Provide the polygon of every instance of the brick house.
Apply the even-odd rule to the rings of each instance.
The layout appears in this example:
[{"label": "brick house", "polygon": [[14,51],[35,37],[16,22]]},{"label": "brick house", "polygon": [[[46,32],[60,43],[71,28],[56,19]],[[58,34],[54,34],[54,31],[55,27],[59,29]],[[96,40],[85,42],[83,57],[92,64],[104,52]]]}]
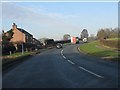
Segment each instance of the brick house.
[{"label": "brick house", "polygon": [[[36,47],[41,45],[40,41],[39,41],[36,39],[32,37],[34,36],[25,30],[21,28],[18,28],[16,24],[14,22],[12,26],[12,27],[9,31],[12,30],[13,34],[12,39],[11,37],[10,42],[12,42],[15,47],[17,51],[21,51],[22,47],[22,44],[24,46],[24,50],[28,51],[26,50],[32,50],[36,48],[38,48]],[[7,37],[9,35],[8,31],[7,32],[3,32]]]},{"label": "brick house", "polygon": [[13,33],[14,31],[13,38],[9,41],[11,42],[18,43],[16,42],[20,43],[19,42],[32,44],[33,42],[33,35],[32,35],[23,29],[21,28],[17,28],[17,26],[14,22],[13,24],[12,27]]},{"label": "brick house", "polygon": [[32,48],[33,46],[33,35],[29,33],[25,30],[21,28],[18,28],[16,24],[14,23],[13,22],[12,28],[14,35],[13,33],[13,38],[9,41],[12,42],[13,42],[15,47],[16,47],[16,50],[21,49],[21,45],[24,44],[24,49],[26,50],[28,48]]}]

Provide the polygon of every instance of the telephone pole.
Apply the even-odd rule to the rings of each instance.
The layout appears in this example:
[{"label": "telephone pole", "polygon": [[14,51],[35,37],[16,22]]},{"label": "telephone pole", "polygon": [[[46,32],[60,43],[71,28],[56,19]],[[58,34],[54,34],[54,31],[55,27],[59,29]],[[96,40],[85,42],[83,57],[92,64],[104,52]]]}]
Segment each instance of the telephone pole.
[{"label": "telephone pole", "polygon": [[[23,45],[24,41],[24,39],[23,37],[22,48],[22,56],[24,53],[24,43]],[[22,24],[21,26],[21,32],[22,30]],[[24,35],[22,36],[24,37]]]}]

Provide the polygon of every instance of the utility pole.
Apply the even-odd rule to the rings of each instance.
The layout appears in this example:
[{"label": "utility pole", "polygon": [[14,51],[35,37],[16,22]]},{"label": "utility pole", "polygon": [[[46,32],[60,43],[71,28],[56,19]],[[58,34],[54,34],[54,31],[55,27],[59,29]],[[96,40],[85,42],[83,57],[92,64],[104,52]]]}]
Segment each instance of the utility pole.
[{"label": "utility pole", "polygon": [[[23,37],[22,48],[22,56],[24,53],[24,47],[23,42],[24,44],[24,39]],[[22,30],[22,24],[21,26],[21,32]],[[23,36],[24,38],[24,35]]]},{"label": "utility pole", "polygon": [[24,46],[22,42],[22,56],[24,53]]}]

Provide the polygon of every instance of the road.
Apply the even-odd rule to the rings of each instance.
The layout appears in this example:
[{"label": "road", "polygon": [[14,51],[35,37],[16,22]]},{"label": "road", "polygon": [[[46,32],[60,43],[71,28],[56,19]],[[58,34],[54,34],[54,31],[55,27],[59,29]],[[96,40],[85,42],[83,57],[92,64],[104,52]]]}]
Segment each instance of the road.
[{"label": "road", "polygon": [[56,49],[56,48],[45,51],[23,62],[8,72],[4,74],[3,75],[3,88],[114,88],[118,87],[118,72],[117,63],[115,62],[101,60],[101,59],[83,54],[78,51],[77,47],[81,45],[78,44],[76,45],[68,45],[61,49]]}]

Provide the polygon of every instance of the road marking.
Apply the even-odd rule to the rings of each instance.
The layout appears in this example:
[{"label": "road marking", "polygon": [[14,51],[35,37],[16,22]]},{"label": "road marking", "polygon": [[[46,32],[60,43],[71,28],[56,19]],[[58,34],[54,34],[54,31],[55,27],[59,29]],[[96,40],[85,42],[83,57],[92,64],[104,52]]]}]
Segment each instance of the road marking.
[{"label": "road marking", "polygon": [[61,54],[63,56],[64,56],[62,52]]},{"label": "road marking", "polygon": [[61,54],[64,59],[66,59],[66,58],[63,54],[63,50],[61,50]]},{"label": "road marking", "polygon": [[86,69],[80,66],[77,68],[79,68],[91,74],[100,78],[105,78],[102,76],[97,74]]},{"label": "road marking", "polygon": [[61,50],[61,54],[63,57],[63,50]]},{"label": "road marking", "polygon": [[61,50],[61,53],[63,53],[63,50]]},{"label": "road marking", "polygon": [[77,48],[79,52],[81,52],[80,48],[79,47]]},{"label": "road marking", "polygon": [[[77,67],[93,75],[103,79],[104,77],[95,73],[84,68],[80,66]],[[67,59],[68,62],[72,64],[76,64],[75,63],[68,59],[63,55],[63,50],[61,50],[61,54],[64,59]]]},{"label": "road marking", "polygon": [[63,50],[61,50],[61,54],[63,55]]},{"label": "road marking", "polygon": [[76,64],[72,62],[73,61],[68,60],[66,60],[72,64]]},{"label": "road marking", "polygon": [[63,58],[66,59],[66,58],[63,54]]},{"label": "road marking", "polygon": [[[77,67],[95,76],[103,79],[104,77],[95,73],[84,68],[80,66]],[[64,59],[67,59],[68,62],[72,64],[76,64],[75,63],[68,59],[63,55],[63,50],[61,50],[61,54]],[[79,47],[78,50],[80,50]]]}]

